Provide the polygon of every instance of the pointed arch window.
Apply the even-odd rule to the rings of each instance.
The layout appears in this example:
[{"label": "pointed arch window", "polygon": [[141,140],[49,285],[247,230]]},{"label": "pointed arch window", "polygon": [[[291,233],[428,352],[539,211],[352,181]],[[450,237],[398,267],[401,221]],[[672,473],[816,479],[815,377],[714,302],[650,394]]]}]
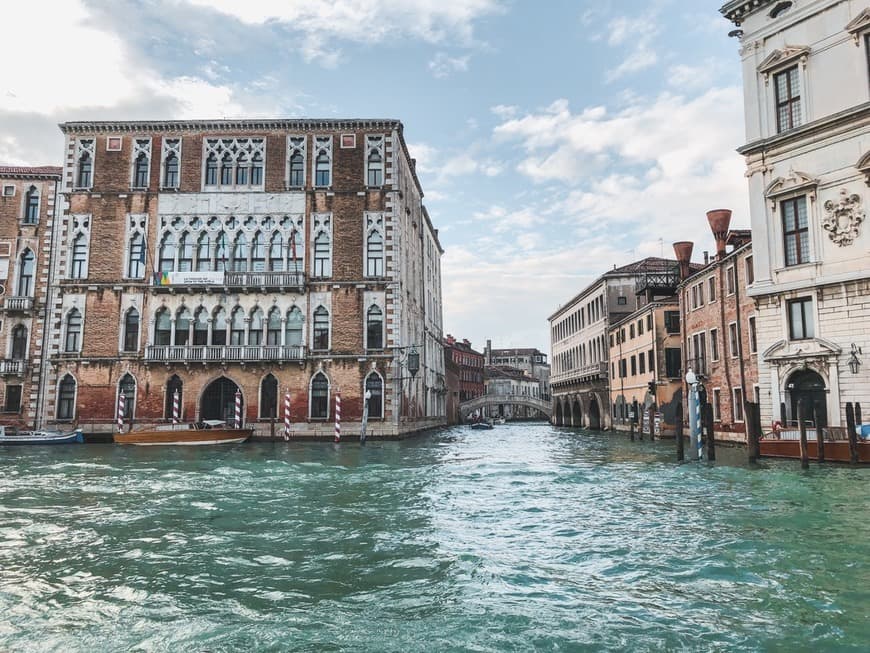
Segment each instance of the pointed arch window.
[{"label": "pointed arch window", "polygon": [[173,375],[168,381],[166,385],[166,389],[164,409],[164,418],[169,420],[173,419],[173,405],[176,393],[178,394],[179,410],[179,417],[183,420],[183,383],[177,375]]},{"label": "pointed arch window", "polygon": [[66,374],[62,379],[58,388],[58,397],[56,417],[60,420],[74,420],[75,414],[76,380],[70,374]]},{"label": "pointed arch window", "polygon": [[331,267],[331,255],[330,238],[326,232],[322,231],[316,236],[314,243],[314,271],[313,273],[315,277],[326,277],[331,276],[332,272]]},{"label": "pointed arch window", "polygon": [[262,233],[258,231],[254,235],[251,250],[251,271],[256,272],[260,272],[265,271],[265,263],[266,255],[264,238]]},{"label": "pointed arch window", "polygon": [[249,170],[247,157],[243,152],[237,157],[236,178],[236,185],[248,185],[248,174]]},{"label": "pointed arch window", "polygon": [[174,271],[175,267],[176,247],[175,236],[171,233],[166,233],[162,239],[159,250],[159,270],[162,272]]},{"label": "pointed arch window", "polygon": [[265,325],[263,311],[258,307],[252,310],[250,318],[248,333],[248,346],[258,346],[262,344],[264,327]]},{"label": "pointed arch window", "polygon": [[378,231],[373,229],[368,236],[366,243],[366,275],[372,277],[384,277],[384,244],[382,234]]},{"label": "pointed arch window", "polygon": [[303,315],[299,308],[294,306],[288,311],[286,320],[285,331],[285,345],[297,347],[302,345],[303,337]]},{"label": "pointed arch window", "polygon": [[82,189],[86,189],[91,187],[93,163],[90,153],[86,151],[79,156],[77,167],[77,172],[76,187]]},{"label": "pointed arch window", "polygon": [[232,313],[230,325],[230,345],[244,345],[245,327],[244,311],[241,307],[237,306]]},{"label": "pointed arch window", "polygon": [[87,238],[85,234],[80,233],[74,237],[71,249],[70,279],[84,279],[87,275]]},{"label": "pointed arch window", "polygon": [[125,314],[124,325],[123,352],[134,352],[138,350],[139,341],[140,315],[138,311],[134,308],[130,308]]},{"label": "pointed arch window", "polygon": [[175,152],[171,152],[165,157],[164,168],[164,175],[163,184],[164,188],[177,188],[179,185],[179,159]]},{"label": "pointed arch window", "polygon": [[235,271],[247,271],[248,267],[248,247],[247,240],[243,234],[239,233],[235,240],[233,249],[232,268]]},{"label": "pointed arch window", "polygon": [[165,307],[158,310],[155,316],[154,345],[171,345],[171,320],[169,310]]},{"label": "pointed arch window", "polygon": [[233,185],[233,162],[232,155],[228,152],[226,152],[221,159],[221,184],[226,186]]},{"label": "pointed arch window", "polygon": [[215,271],[225,271],[227,268],[228,246],[226,232],[220,231],[217,237],[215,245]]},{"label": "pointed arch window", "polygon": [[268,419],[277,417],[278,389],[278,382],[275,376],[270,373],[265,376],[261,382],[259,416],[262,419]]},{"label": "pointed arch window", "polygon": [[17,296],[22,297],[31,297],[34,292],[34,280],[36,264],[35,263],[35,257],[33,253],[30,249],[26,249],[19,259],[19,265],[17,291]]},{"label": "pointed arch window", "polygon": [[198,346],[208,345],[208,311],[203,307],[199,307],[195,314],[193,325],[193,345]]},{"label": "pointed arch window", "polygon": [[370,187],[379,187],[383,185],[383,159],[380,153],[376,148],[370,152],[367,162],[368,172],[367,185]]},{"label": "pointed arch window", "polygon": [[214,314],[212,326],[212,345],[223,346],[227,344],[227,332],[228,324],[226,315],[226,311],[222,308],[218,308]]},{"label": "pointed arch window", "polygon": [[325,375],[321,371],[314,376],[311,383],[310,414],[311,419],[327,419],[329,416],[329,383]]},{"label": "pointed arch window", "polygon": [[217,159],[214,153],[210,153],[206,160],[205,183],[206,186],[216,186],[218,179],[218,164]]},{"label": "pointed arch window", "polygon": [[280,310],[276,307],[274,307],[269,311],[266,328],[266,345],[273,346],[281,345],[281,315]]},{"label": "pointed arch window", "polygon": [[303,154],[299,151],[295,151],[290,158],[290,171],[289,186],[292,188],[302,188],[304,185],[304,159]]},{"label": "pointed arch window", "polygon": [[378,306],[373,305],[367,310],[366,325],[366,341],[368,349],[383,349],[384,344],[383,331],[383,312]]},{"label": "pointed arch window", "polygon": [[80,351],[81,347],[82,321],[82,316],[78,309],[73,308],[67,315],[65,329],[64,352],[73,353]]},{"label": "pointed arch window", "polygon": [[282,271],[284,268],[284,262],[283,239],[280,233],[276,232],[272,236],[269,247],[269,271]]},{"label": "pointed arch window", "polygon": [[14,327],[12,331],[11,356],[11,359],[16,360],[25,360],[27,355],[28,333],[27,326],[20,324]]},{"label": "pointed arch window", "polygon": [[137,231],[130,238],[128,248],[128,259],[127,278],[140,278],[144,275],[145,267],[145,243],[143,235]]},{"label": "pointed arch window", "polygon": [[252,156],[251,169],[251,186],[259,186],[263,184],[263,160],[262,156],[258,151]]},{"label": "pointed arch window", "polygon": [[365,387],[365,391],[371,393],[368,400],[369,412],[369,418],[383,418],[383,381],[379,374],[373,372],[366,378]]},{"label": "pointed arch window", "polygon": [[190,333],[190,328],[192,323],[190,311],[186,307],[182,307],[177,312],[175,320],[175,337],[174,344],[180,346],[185,346],[189,343]]},{"label": "pointed arch window", "polygon": [[141,189],[143,188],[147,188],[149,184],[149,158],[145,152],[140,152],[140,154],[136,157],[134,167],[134,180],[133,187]]},{"label": "pointed arch window", "polygon": [[183,232],[179,238],[178,249],[178,271],[191,271],[193,268],[193,244],[191,235],[187,232]]},{"label": "pointed arch window", "polygon": [[25,210],[23,223],[27,224],[38,224],[40,197],[39,192],[36,186],[32,184],[25,195]]},{"label": "pointed arch window", "polygon": [[300,230],[294,229],[291,233],[288,239],[288,249],[289,257],[288,270],[294,272],[298,273],[303,271],[303,262],[299,255],[302,247]]},{"label": "pointed arch window", "polygon": [[313,324],[313,349],[318,350],[329,350],[329,313],[325,307],[320,306],[314,311]]},{"label": "pointed arch window", "polygon": [[208,271],[212,269],[211,263],[210,240],[208,234],[203,231],[198,238],[196,246],[196,271]]},{"label": "pointed arch window", "polygon": [[331,160],[329,155],[325,152],[321,151],[316,158],[315,167],[315,186],[320,187],[326,187],[330,186],[331,180]]},{"label": "pointed arch window", "polygon": [[128,372],[120,379],[118,388],[119,396],[122,392],[125,398],[123,418],[129,420],[134,417],[134,409],[136,401],[136,381]]}]

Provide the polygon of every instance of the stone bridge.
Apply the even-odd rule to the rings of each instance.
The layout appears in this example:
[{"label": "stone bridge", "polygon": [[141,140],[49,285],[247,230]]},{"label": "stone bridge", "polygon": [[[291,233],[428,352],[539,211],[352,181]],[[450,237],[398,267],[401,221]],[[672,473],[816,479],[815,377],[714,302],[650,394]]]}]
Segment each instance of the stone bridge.
[{"label": "stone bridge", "polygon": [[474,399],[464,402],[460,404],[460,412],[463,420],[467,420],[471,414],[486,407],[491,408],[496,408],[500,405],[509,405],[529,408],[538,411],[550,419],[552,412],[552,407],[551,402],[542,400],[538,398],[525,395],[490,395],[486,394]]}]

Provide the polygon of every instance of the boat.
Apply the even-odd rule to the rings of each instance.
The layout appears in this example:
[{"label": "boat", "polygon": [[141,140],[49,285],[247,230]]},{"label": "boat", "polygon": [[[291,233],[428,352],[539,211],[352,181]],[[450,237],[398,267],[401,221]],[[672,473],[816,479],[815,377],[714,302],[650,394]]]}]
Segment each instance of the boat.
[{"label": "boat", "polygon": [[226,422],[221,420],[205,420],[200,422],[182,424],[158,426],[154,428],[132,431],[125,433],[114,433],[113,438],[115,443],[143,446],[175,445],[182,446],[188,446],[242,443],[249,439],[253,432],[253,428],[234,428],[227,426]]},{"label": "boat", "polygon": [[493,424],[488,421],[479,421],[471,424],[471,428],[475,430],[490,430],[494,428]]},{"label": "boat", "polygon": [[39,445],[62,444],[83,443],[84,439],[82,431],[78,429],[68,432],[63,432],[56,430],[42,429],[21,431],[17,430],[7,431],[5,426],[0,426],[0,444],[9,445]]},{"label": "boat", "polygon": [[[801,459],[800,433],[798,428],[782,428],[767,434],[759,440],[759,454],[764,457]],[[851,462],[851,454],[846,427],[829,427],[822,430],[824,441],[824,448],[825,460],[829,462]],[[818,460],[817,428],[806,428],[808,457],[812,460]],[[870,463],[870,440],[862,433],[857,440],[858,458],[859,462]]]}]

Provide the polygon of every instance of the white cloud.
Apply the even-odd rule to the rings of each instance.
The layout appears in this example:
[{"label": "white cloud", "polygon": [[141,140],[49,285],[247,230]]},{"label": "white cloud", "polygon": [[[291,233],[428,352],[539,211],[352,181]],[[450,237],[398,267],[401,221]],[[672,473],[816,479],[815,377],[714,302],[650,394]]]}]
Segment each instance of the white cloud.
[{"label": "white cloud", "polygon": [[619,46],[630,45],[629,53],[618,66],[606,71],[605,78],[607,82],[612,82],[626,75],[637,72],[654,66],[659,60],[658,54],[653,48],[653,41],[660,31],[653,13],[632,18],[627,16],[621,16],[609,21],[607,32],[607,41],[610,46]]},{"label": "white cloud", "polygon": [[456,72],[466,72],[469,66],[470,56],[452,57],[440,51],[429,63],[428,67],[433,76],[440,79],[446,78]]}]

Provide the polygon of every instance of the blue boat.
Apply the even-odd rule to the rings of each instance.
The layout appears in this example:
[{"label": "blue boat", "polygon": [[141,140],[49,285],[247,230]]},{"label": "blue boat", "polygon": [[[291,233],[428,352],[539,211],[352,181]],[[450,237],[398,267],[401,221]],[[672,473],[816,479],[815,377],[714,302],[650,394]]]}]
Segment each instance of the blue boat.
[{"label": "blue boat", "polygon": [[69,432],[64,432],[44,429],[40,430],[16,431],[8,432],[4,426],[0,426],[0,445],[40,445],[63,444],[84,443],[83,432],[79,429]]}]

